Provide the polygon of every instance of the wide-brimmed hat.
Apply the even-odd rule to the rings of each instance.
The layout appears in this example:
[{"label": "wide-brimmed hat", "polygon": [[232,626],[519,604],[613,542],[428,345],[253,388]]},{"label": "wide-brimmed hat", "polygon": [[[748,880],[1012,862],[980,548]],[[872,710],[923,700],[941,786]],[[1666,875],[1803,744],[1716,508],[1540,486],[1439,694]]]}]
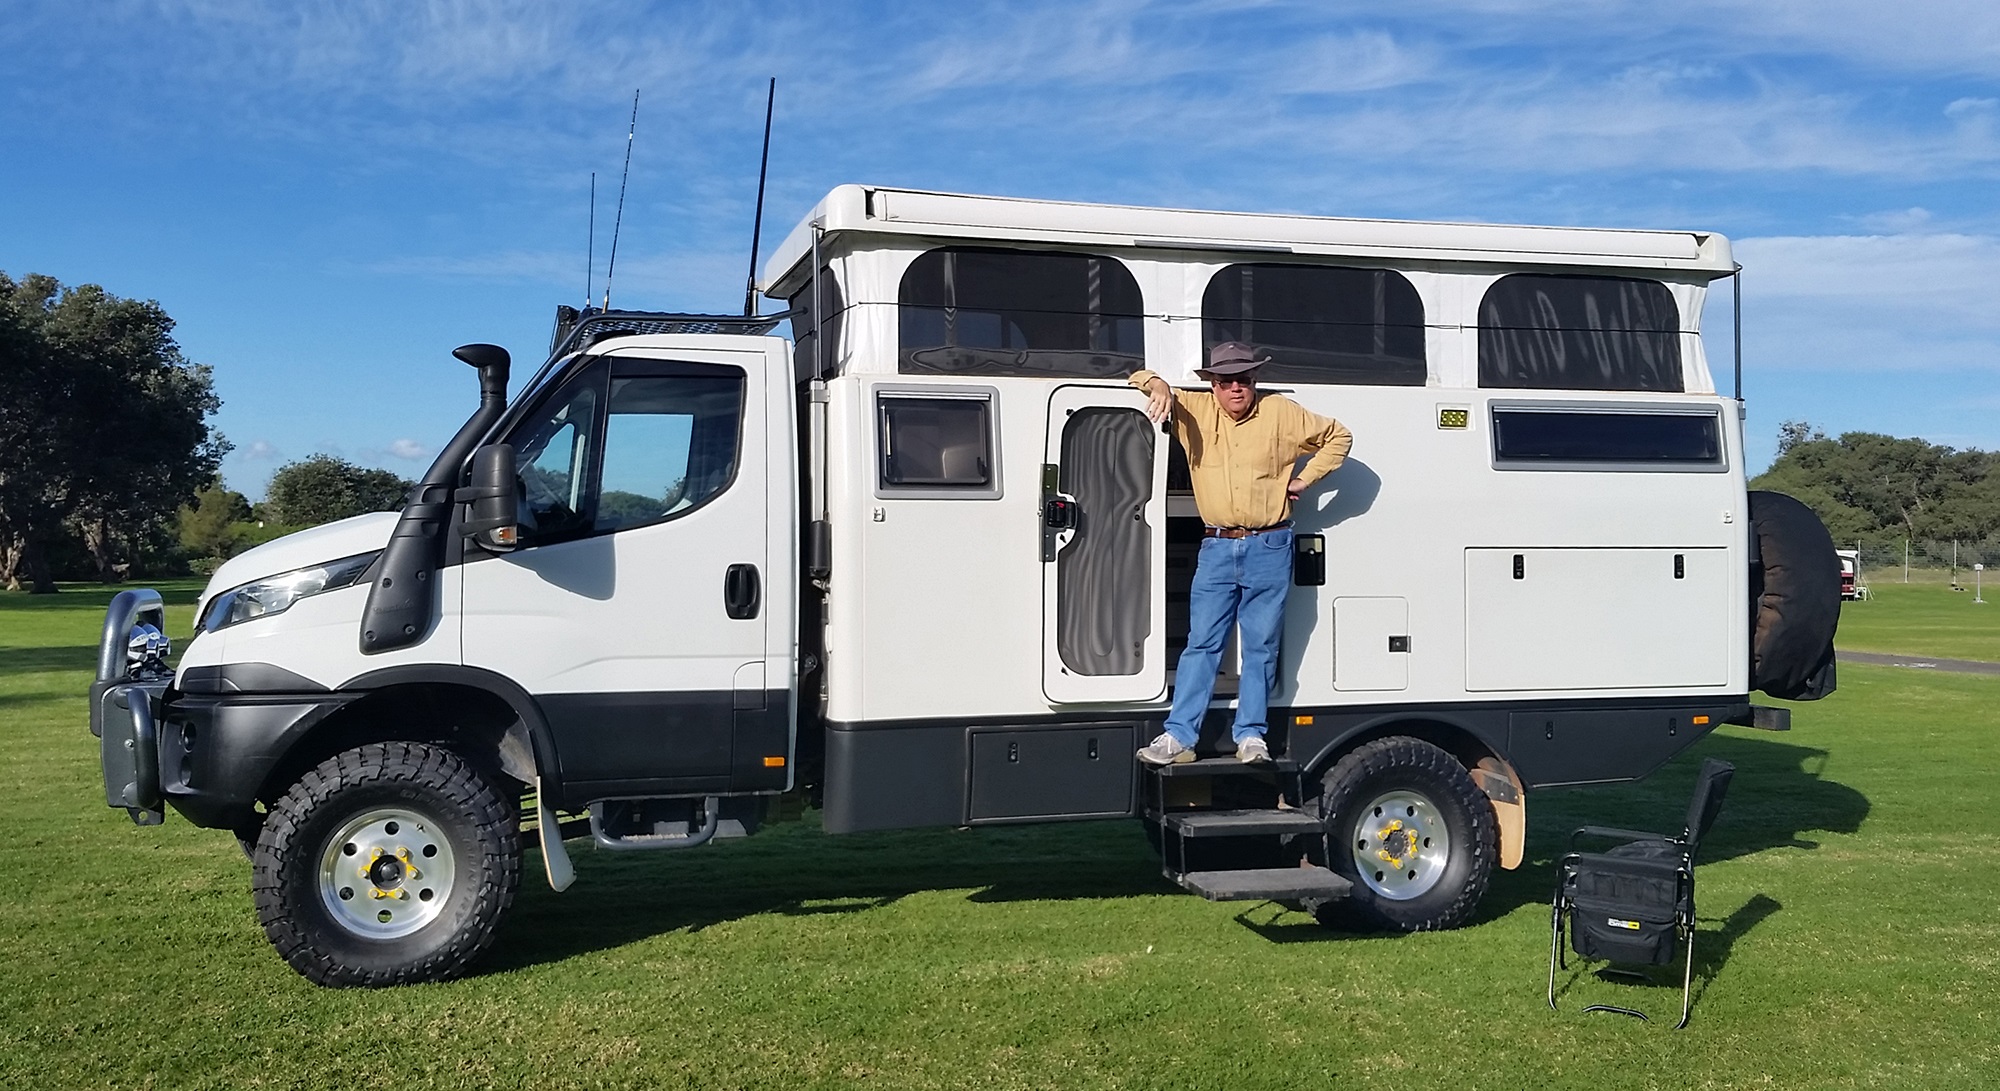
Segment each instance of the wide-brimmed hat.
[{"label": "wide-brimmed hat", "polygon": [[1197,375],[1208,378],[1243,374],[1252,371],[1270,362],[1269,356],[1259,356],[1251,346],[1243,342],[1231,341],[1218,344],[1210,349],[1207,367],[1197,369]]}]

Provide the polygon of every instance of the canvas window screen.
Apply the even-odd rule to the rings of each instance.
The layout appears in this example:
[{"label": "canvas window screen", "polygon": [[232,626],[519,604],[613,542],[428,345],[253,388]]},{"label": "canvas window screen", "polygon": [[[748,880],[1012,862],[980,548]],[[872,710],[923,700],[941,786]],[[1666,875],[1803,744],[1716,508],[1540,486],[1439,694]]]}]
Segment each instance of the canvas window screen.
[{"label": "canvas window screen", "polygon": [[1421,386],[1427,381],[1423,303],[1412,283],[1393,270],[1271,263],[1247,263],[1228,266],[1213,275],[1203,295],[1202,312],[1205,348],[1227,341],[1244,341],[1272,360],[1260,372],[1261,380],[1275,382]]},{"label": "canvas window screen", "polygon": [[1125,377],[1144,365],[1143,324],[1140,289],[1129,271],[1113,258],[1077,253],[947,246],[918,256],[903,276],[899,291],[899,370],[904,374],[1108,378]]},{"label": "canvas window screen", "polygon": [[1151,529],[1141,515],[1151,494],[1155,431],[1143,413],[1130,409],[1093,406],[1070,415],[1063,426],[1060,489],[1074,499],[1081,512],[1076,536],[1058,558],[1057,646],[1066,669],[1082,676],[1130,676],[1144,670],[1144,645],[1150,630]]},{"label": "canvas window screen", "polygon": [[1515,273],[1498,279],[1486,292],[1479,310],[1478,358],[1479,386],[1489,388],[1683,392],[1679,310],[1668,287],[1657,281],[1629,278]]}]

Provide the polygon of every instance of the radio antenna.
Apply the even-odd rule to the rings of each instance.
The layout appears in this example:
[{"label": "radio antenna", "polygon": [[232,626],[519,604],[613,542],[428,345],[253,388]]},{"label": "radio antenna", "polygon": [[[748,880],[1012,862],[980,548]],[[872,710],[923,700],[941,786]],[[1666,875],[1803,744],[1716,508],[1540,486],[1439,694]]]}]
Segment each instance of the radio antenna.
[{"label": "radio antenna", "polygon": [[614,222],[614,231],[607,271],[607,279],[603,310],[608,311],[612,277],[615,270],[615,262],[618,239],[622,223],[622,208],[624,201],[634,138],[636,131],[636,118],[639,101],[639,91],[635,89],[634,102],[628,133],[628,145],[626,150],[617,211]]},{"label": "radio antenna", "polygon": [[594,264],[594,205],[595,171],[590,173],[589,215],[587,237],[586,288],[583,305],[587,311],[593,288]]},{"label": "radio antenna", "polygon": [[744,309],[744,317],[753,317],[756,312],[756,270],[761,232],[761,218],[765,193],[773,109],[775,98],[775,77],[771,77],[767,94],[767,106],[754,220],[749,272],[746,282]]}]

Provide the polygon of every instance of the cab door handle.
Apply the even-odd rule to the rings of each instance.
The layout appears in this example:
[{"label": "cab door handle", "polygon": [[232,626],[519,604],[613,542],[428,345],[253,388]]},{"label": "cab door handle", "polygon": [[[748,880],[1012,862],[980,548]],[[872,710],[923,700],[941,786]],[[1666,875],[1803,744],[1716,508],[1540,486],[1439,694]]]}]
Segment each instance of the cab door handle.
[{"label": "cab door handle", "polygon": [[724,591],[727,617],[740,620],[755,618],[758,614],[761,601],[761,583],[757,567],[752,564],[740,563],[729,566],[726,573]]}]

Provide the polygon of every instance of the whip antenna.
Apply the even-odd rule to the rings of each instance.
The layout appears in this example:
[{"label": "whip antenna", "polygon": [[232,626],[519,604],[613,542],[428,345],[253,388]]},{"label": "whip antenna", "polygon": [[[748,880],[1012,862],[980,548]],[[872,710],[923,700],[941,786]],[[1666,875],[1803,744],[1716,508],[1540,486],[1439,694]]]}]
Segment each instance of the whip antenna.
[{"label": "whip antenna", "polygon": [[614,224],[614,231],[607,271],[607,280],[603,309],[608,311],[612,277],[615,269],[615,260],[619,233],[622,226],[622,207],[624,203],[634,136],[636,131],[636,117],[639,101],[639,91],[635,90],[634,103],[628,133],[628,141],[621,180],[619,199]]},{"label": "whip antenna", "polygon": [[589,215],[587,237],[586,288],[582,306],[587,310],[592,293],[594,269],[594,205],[595,171],[590,173]]},{"label": "whip antenna", "polygon": [[773,108],[775,99],[775,77],[771,77],[767,94],[767,107],[755,211],[749,273],[746,283],[744,317],[754,317],[756,310],[756,270],[761,230],[761,217],[765,194]]}]

